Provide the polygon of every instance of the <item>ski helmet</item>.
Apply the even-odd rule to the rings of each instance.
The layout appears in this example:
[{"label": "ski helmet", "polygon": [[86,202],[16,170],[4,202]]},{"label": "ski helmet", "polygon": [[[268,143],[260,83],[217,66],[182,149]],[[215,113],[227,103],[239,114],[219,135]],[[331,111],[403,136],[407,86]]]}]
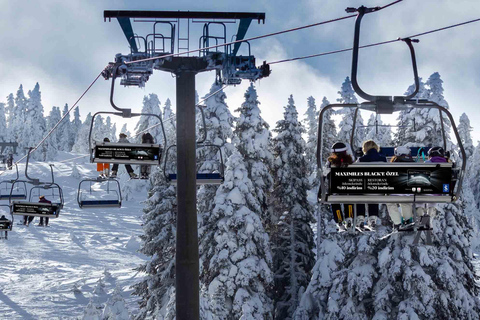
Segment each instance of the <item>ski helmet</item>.
[{"label": "ski helmet", "polygon": [[330,151],[333,153],[335,153],[346,152],[348,148],[347,147],[344,143],[340,142],[335,142],[337,143],[333,144]]}]

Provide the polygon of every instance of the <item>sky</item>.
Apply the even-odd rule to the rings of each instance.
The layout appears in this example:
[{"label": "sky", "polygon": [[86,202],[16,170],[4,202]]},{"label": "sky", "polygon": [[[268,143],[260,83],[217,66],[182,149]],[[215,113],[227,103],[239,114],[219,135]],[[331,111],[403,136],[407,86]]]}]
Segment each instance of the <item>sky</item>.
[{"label": "sky", "polygon": [[[26,94],[39,81],[45,113],[55,106],[72,105],[106,65],[119,53],[128,54],[129,47],[119,25],[115,20],[104,22],[103,10],[130,10],[264,12],[266,16],[265,24],[251,23],[247,38],[345,16],[345,7],[374,6],[382,6],[392,1],[388,0],[353,1],[315,0],[284,1],[276,0],[234,1],[230,0],[124,1],[107,0],[103,1],[85,0],[80,1],[42,0],[24,1],[0,0],[0,73],[0,102],[6,102],[6,96],[17,91],[22,83]],[[424,36],[415,44],[419,74],[425,82],[433,72],[439,72],[444,82],[444,94],[456,121],[464,111],[469,116],[473,129],[472,133],[474,140],[480,140],[480,113],[476,108],[480,94],[480,60],[478,56],[480,45],[480,21],[472,24]],[[336,100],[342,83],[351,71],[351,51],[338,54],[272,65],[272,75],[255,83],[261,105],[262,114],[272,128],[283,116],[283,108],[292,93],[301,118],[305,117],[308,96],[314,96],[319,107],[324,96],[332,103]],[[480,2],[473,0],[406,0],[377,13],[364,16],[360,44],[366,44],[394,39],[462,22],[480,17]],[[353,42],[354,18],[251,42],[251,51],[257,60],[257,64],[351,47]],[[369,94],[402,95],[413,80],[409,53],[405,43],[396,43],[360,50],[359,77],[360,86]],[[144,94],[157,93],[162,104],[169,98],[175,108],[175,79],[171,74],[156,70],[144,88],[117,87],[115,101],[118,106],[140,111]],[[91,112],[111,110],[109,99],[110,83],[100,78],[79,104],[82,117]],[[232,111],[241,105],[249,81],[245,81],[240,85],[226,88],[227,103]],[[206,72],[196,76],[196,88],[201,98],[206,95],[215,79],[215,72]],[[191,24],[191,48],[198,48],[198,36],[203,24]],[[134,23],[134,30],[139,34],[151,32],[149,23]],[[227,24],[227,39],[235,33],[235,25]],[[120,118],[116,122],[119,129],[124,120]],[[128,124],[131,132],[134,128],[133,122]]]}]

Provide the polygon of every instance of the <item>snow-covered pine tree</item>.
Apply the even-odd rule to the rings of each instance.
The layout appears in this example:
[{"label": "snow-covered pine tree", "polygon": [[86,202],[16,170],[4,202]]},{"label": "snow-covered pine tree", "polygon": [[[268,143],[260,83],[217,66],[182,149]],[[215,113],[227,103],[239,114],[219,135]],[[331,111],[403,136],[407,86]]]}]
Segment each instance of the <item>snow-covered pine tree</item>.
[{"label": "snow-covered pine tree", "polygon": [[172,109],[170,99],[167,98],[163,110],[163,117],[162,119],[164,122],[165,129],[167,137],[167,141],[168,145],[174,144],[176,143],[175,139],[176,127],[176,118],[175,114]]},{"label": "snow-covered pine tree", "polygon": [[457,127],[460,138],[466,153],[466,158],[468,159],[473,155],[475,147],[474,147],[472,138],[471,137],[471,132],[473,128],[471,127],[469,118],[468,117],[464,112],[460,117],[459,123]]},{"label": "snow-covered pine tree", "polygon": [[329,239],[322,242],[319,255],[310,284],[302,298],[302,302],[295,315],[295,320],[342,319],[476,319],[480,317],[480,307],[474,267],[472,263],[473,257],[470,247],[471,229],[466,219],[458,209],[458,205],[448,204],[439,210],[433,221],[433,247],[422,244],[412,246],[414,234],[398,233],[383,239],[377,234],[350,236],[340,235],[334,231]]},{"label": "snow-covered pine tree", "polygon": [[131,137],[131,133],[132,132],[128,131],[126,122],[122,127],[120,131],[120,133],[125,133],[127,135],[127,139]]},{"label": "snow-covered pine tree", "polygon": [[273,165],[273,156],[271,152],[271,134],[268,123],[262,118],[256,89],[252,83],[244,94],[245,99],[240,108],[236,110],[239,114],[234,131],[235,139],[235,145],[245,161],[249,177],[253,184],[254,188],[253,192],[259,200],[261,212],[255,212],[260,215],[262,221],[267,222],[267,197],[273,185],[273,179],[270,173]]},{"label": "snow-covered pine tree", "polygon": [[29,142],[23,139],[24,135],[24,131],[26,127],[25,124],[27,108],[27,99],[24,94],[23,87],[21,84],[17,92],[15,98],[15,104],[13,122],[13,129],[12,127],[13,134],[12,138],[19,144],[17,149],[22,155],[25,147],[27,147]]},{"label": "snow-covered pine tree", "polygon": [[11,142],[16,141],[15,132],[15,101],[14,97],[12,93],[10,93],[7,97],[6,113],[8,114],[7,123],[7,134],[8,142],[13,141]]},{"label": "snow-covered pine tree", "polygon": [[[137,135],[136,140],[141,143],[142,134],[138,134],[140,133],[148,129],[148,132],[153,136],[156,142],[163,142],[163,135],[162,131],[161,126],[156,126],[150,129],[149,128],[159,123],[159,120],[157,118],[149,116],[141,116],[138,122],[135,127],[135,133],[139,135]],[[155,114],[156,115],[162,116],[160,109],[160,102],[156,94],[149,94],[148,96],[144,96],[142,109],[141,113]]]},{"label": "snow-covered pine tree", "polygon": [[94,141],[101,142],[105,139],[103,138],[109,138],[110,140],[110,136],[111,132],[107,127],[102,116],[99,115],[95,117],[93,128],[92,137],[93,142]]},{"label": "snow-covered pine tree", "polygon": [[[26,128],[23,132],[23,141],[26,147],[35,147],[41,139],[46,135],[46,122],[44,116],[44,109],[41,100],[41,94],[39,84],[37,82],[33,90],[28,92],[27,111],[25,115],[25,122],[21,125]],[[47,158],[47,153],[46,146],[42,144],[37,151],[32,153],[32,158],[39,161],[45,161]]]},{"label": "snow-covered pine tree", "polygon": [[[74,133],[72,128],[72,124],[70,121],[70,113],[68,113],[69,108],[67,103],[65,105],[62,114],[65,117],[61,123],[56,130],[60,132],[59,139],[59,150],[62,151],[71,152],[75,139]],[[52,124],[55,125],[56,123]]]},{"label": "snow-covered pine tree", "polygon": [[72,149],[73,152],[80,153],[89,153],[89,144],[88,140],[89,136],[89,132],[92,120],[92,116],[89,112],[77,135],[75,143]]},{"label": "snow-covered pine tree", "polygon": [[[343,114],[343,116],[339,126],[338,136],[337,140],[346,143],[350,143],[350,137],[352,132],[353,126],[353,121],[355,112],[355,108],[344,108],[336,112],[339,114]],[[348,76],[342,84],[341,91],[337,91],[340,96],[337,100],[338,103],[349,104],[358,104],[358,101],[356,97],[349,78]],[[363,119],[359,111],[357,115],[356,126],[356,130],[352,148],[355,149],[361,147],[366,135],[364,128],[360,128],[364,125]]]},{"label": "snow-covered pine tree", "polygon": [[317,138],[318,130],[318,114],[317,109],[314,98],[311,96],[307,98],[307,110],[305,113],[306,118],[303,121],[306,128],[307,138],[305,153],[307,163],[308,175],[310,176],[316,173],[317,164],[316,161],[316,154],[317,144],[318,136]]},{"label": "snow-covered pine tree", "polygon": [[142,280],[134,286],[134,294],[140,297],[140,312],[135,319],[144,319],[149,316],[153,316],[159,319],[174,319],[175,315],[175,253],[176,231],[176,216],[177,212],[176,193],[175,187],[169,184],[166,180],[161,170],[154,170],[150,176],[151,188],[148,193],[148,198],[145,202],[143,218],[143,226],[144,234],[140,236],[142,241],[140,252],[152,258],[136,270],[138,270],[147,274]]},{"label": "snow-covered pine tree", "polygon": [[111,129],[111,132],[110,136],[112,137],[111,140],[112,142],[116,142],[117,140],[117,133],[116,135],[117,130],[116,123],[114,123]]},{"label": "snow-covered pine tree", "polygon": [[480,143],[478,143],[474,150],[473,156],[468,160],[468,169],[467,174],[465,178],[469,180],[469,184],[472,190],[475,199],[476,207],[480,209]]},{"label": "snow-covered pine tree", "polygon": [[[338,141],[337,134],[336,126],[334,120],[331,118],[334,113],[334,110],[329,110],[324,113],[323,120],[322,128],[323,134],[322,132],[323,147],[321,152],[322,158],[322,163],[325,163],[327,159],[330,154],[330,150],[333,144]],[[324,108],[330,104],[330,103],[326,97],[323,97],[319,112]],[[318,119],[319,114],[316,118]]]},{"label": "snow-covered pine tree", "polygon": [[[405,145],[409,143],[414,144],[416,143],[415,138],[412,134],[418,127],[416,118],[419,111],[418,109],[409,109],[400,111],[397,120],[397,130],[394,135],[394,143],[396,146],[401,145]],[[412,98],[419,99],[429,99],[429,92],[424,83],[421,77],[419,77],[419,92]],[[409,86],[404,95],[409,95],[413,93],[415,88],[415,84]]]},{"label": "snow-covered pine tree", "polygon": [[[366,140],[374,140],[379,146],[384,147],[389,147],[393,146],[392,136],[392,132],[390,127],[383,127],[383,122],[380,117],[380,116],[372,113],[368,121],[368,126],[367,131]],[[377,122],[378,128],[375,126]]]},{"label": "snow-covered pine tree", "polygon": [[104,308],[102,316],[102,320],[129,320],[130,316],[123,297],[122,296],[122,291],[120,287],[116,286],[112,295],[107,301]]},{"label": "snow-covered pine tree", "polygon": [[83,320],[103,320],[102,317],[102,312],[98,305],[92,300],[94,299],[90,299],[90,300],[85,309],[84,308],[84,313],[82,319]]},{"label": "snow-covered pine tree", "polygon": [[[54,160],[56,157],[60,148],[60,144],[64,142],[62,139],[62,134],[65,132],[54,130],[50,136],[47,139],[45,143],[46,147],[46,153],[47,155],[46,160]],[[58,122],[61,118],[60,108],[53,106],[47,118],[47,130],[50,131]]]},{"label": "snow-covered pine tree", "polygon": [[[75,138],[79,132],[82,125],[82,120],[81,122],[79,108],[77,105],[74,110],[74,117],[71,124],[73,135]],[[72,146],[73,148],[73,145]]]},{"label": "snow-covered pine tree", "polygon": [[315,260],[313,252],[314,244],[313,232],[310,226],[314,221],[313,210],[307,199],[307,191],[310,187],[306,173],[307,164],[304,157],[305,143],[302,137],[304,129],[298,119],[298,114],[294,103],[293,96],[290,96],[284,114],[284,119],[277,122],[275,130],[278,134],[273,140],[275,161],[274,168],[273,213],[278,218],[276,229],[272,234],[272,247],[274,254],[275,290],[275,319],[290,319],[299,303],[303,290],[307,287]]},{"label": "snow-covered pine tree", "polygon": [[209,308],[216,319],[272,319],[273,304],[267,293],[273,279],[270,267],[272,261],[268,237],[264,229],[259,214],[260,210],[260,204],[252,191],[254,187],[249,175],[242,157],[238,151],[234,151],[227,161],[225,176],[225,181],[217,191],[215,199],[215,206],[211,214],[204,218],[204,224],[210,227],[202,232],[203,236],[200,242],[202,254],[201,260],[203,264],[202,273],[203,284],[207,289]]},{"label": "snow-covered pine tree", "polygon": [[4,141],[9,141],[7,124],[6,115],[5,117],[6,113],[5,103],[0,103],[0,139]]}]

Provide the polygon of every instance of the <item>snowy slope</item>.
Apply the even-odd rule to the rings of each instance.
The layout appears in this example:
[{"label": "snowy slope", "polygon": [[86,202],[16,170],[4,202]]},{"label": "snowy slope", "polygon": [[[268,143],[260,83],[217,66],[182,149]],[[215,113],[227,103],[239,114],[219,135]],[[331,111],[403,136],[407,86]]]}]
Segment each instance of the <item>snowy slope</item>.
[{"label": "snowy slope", "polygon": [[[123,208],[81,209],[77,206],[76,197],[79,180],[72,177],[72,163],[54,163],[55,167],[55,181],[63,187],[65,201],[65,206],[58,219],[50,219],[50,227],[46,228],[36,226],[40,218],[35,218],[34,223],[29,227],[17,225],[21,217],[15,215],[15,224],[8,240],[1,240],[0,285],[0,319],[74,319],[81,318],[85,307],[92,297],[96,303],[105,303],[117,285],[121,288],[131,314],[137,309],[136,298],[130,295],[132,291],[129,287],[141,277],[133,269],[147,258],[137,252],[139,245],[138,236],[141,232],[142,201],[146,199],[147,181],[128,181],[129,187],[134,190],[133,197],[134,201],[123,201]],[[40,178],[43,182],[49,179],[49,165],[44,163],[33,164],[29,169],[29,176]],[[78,171],[86,177],[96,177],[96,165],[88,163],[88,158],[76,160]],[[103,278],[106,294],[94,295],[93,292],[99,278]],[[0,176],[0,180],[15,178],[12,170]],[[59,157],[65,159],[72,158],[79,155],[59,152]],[[105,268],[111,273],[112,277],[104,277]],[[25,165],[19,167],[22,180]],[[126,177],[121,177],[122,186],[127,181]],[[9,201],[0,201],[3,205]],[[79,290],[74,292],[76,286]]]}]

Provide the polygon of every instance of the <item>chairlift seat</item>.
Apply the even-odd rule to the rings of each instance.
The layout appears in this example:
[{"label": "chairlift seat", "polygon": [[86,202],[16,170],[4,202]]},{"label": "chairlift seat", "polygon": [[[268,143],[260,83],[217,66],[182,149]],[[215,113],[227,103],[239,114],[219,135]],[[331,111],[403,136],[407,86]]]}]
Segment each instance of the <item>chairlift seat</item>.
[{"label": "chairlift seat", "polygon": [[12,211],[11,211],[13,215],[18,215],[40,217],[56,218],[59,216],[61,205],[54,203],[31,202],[23,201],[13,201],[12,204]]},{"label": "chairlift seat", "polygon": [[10,199],[15,200],[19,200],[26,199],[26,194],[11,194],[13,195],[5,194],[0,194],[0,200],[8,200]]},{"label": "chairlift seat", "polygon": [[[223,183],[224,179],[221,175],[220,173],[197,173],[196,176],[196,184],[199,185],[209,184],[216,185]],[[169,174],[168,177],[171,183],[175,185],[177,184],[177,174]]]},{"label": "chairlift seat", "polygon": [[121,201],[117,200],[81,200],[79,203],[80,208],[97,208],[112,207],[116,207],[120,208],[121,206]]},{"label": "chairlift seat", "polygon": [[92,162],[97,163],[131,164],[146,165],[159,165],[161,160],[162,152],[162,147],[158,144],[146,144],[124,143],[103,142],[94,144],[92,152]]}]

